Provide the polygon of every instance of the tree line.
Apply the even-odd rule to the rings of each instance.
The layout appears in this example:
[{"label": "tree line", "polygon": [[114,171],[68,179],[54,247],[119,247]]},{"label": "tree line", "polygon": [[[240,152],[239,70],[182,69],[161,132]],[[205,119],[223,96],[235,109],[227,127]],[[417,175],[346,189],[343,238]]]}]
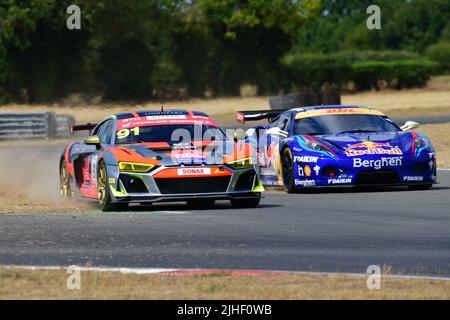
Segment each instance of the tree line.
[{"label": "tree line", "polygon": [[[237,96],[243,84],[255,86],[259,95],[274,94],[308,88],[317,89],[325,85],[341,87],[353,83],[356,90],[376,88],[382,83],[399,89],[422,85],[432,74],[450,72],[450,2],[446,0],[349,0],[345,1],[325,0],[82,0],[76,1],[81,10],[81,30],[69,30],[66,26],[67,8],[74,1],[62,0],[9,0],[0,2],[0,102],[54,102],[72,93],[81,93],[88,96],[101,94],[107,100],[177,99],[182,97]],[[381,8],[381,30],[369,30],[366,25],[367,18],[366,7],[375,4]]]}]

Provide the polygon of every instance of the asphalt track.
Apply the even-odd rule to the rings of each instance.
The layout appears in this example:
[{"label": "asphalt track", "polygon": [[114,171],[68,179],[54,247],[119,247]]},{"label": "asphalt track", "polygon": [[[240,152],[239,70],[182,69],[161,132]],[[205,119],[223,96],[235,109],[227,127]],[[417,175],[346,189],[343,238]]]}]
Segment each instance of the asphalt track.
[{"label": "asphalt track", "polygon": [[0,215],[0,265],[68,266],[72,265],[105,267],[242,269],[365,273],[369,265],[390,266],[395,273],[411,275],[450,276],[450,171],[438,171],[439,185],[428,191],[409,191],[404,188],[364,190],[342,190],[290,195],[275,191],[267,192],[258,209],[231,209],[227,203],[219,203],[213,210],[188,210],[184,204],[161,205],[145,208],[138,208],[122,213],[104,213],[94,210],[90,213]]}]

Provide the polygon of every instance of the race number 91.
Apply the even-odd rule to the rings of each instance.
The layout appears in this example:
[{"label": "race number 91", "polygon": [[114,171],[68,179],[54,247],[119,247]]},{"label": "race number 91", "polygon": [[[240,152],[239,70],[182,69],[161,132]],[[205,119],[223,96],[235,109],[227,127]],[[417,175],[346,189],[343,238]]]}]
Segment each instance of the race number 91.
[{"label": "race number 91", "polygon": [[123,139],[127,138],[130,134],[130,132],[134,134],[134,136],[139,136],[140,132],[139,127],[134,127],[136,128],[128,129],[124,129],[117,131],[117,133],[116,134],[118,139]]}]

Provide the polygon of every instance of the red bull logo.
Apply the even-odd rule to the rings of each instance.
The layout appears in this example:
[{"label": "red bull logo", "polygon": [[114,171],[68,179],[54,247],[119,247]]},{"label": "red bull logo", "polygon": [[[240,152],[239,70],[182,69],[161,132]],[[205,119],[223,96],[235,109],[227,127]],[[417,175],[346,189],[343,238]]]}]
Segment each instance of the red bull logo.
[{"label": "red bull logo", "polygon": [[389,143],[385,142],[364,141],[364,142],[357,143],[352,145],[348,145],[348,146],[345,150],[346,155],[349,156],[374,155],[402,155],[403,153],[398,146],[393,146]]}]

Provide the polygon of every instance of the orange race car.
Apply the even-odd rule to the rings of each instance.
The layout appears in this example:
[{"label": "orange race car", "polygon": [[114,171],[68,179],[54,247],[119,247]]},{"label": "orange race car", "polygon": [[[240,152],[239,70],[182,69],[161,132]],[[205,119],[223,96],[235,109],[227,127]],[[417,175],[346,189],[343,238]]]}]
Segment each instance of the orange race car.
[{"label": "orange race car", "polygon": [[259,205],[263,187],[256,173],[250,145],[235,134],[231,139],[206,113],[181,110],[160,111],[140,111],[113,115],[98,124],[92,124],[73,126],[73,130],[90,130],[89,134],[84,141],[69,144],[63,151],[60,161],[60,188],[62,197],[72,197],[76,195],[97,200],[102,211],[125,210],[130,203],[149,204],[153,202],[186,201],[192,207],[212,207],[216,200],[230,200],[233,207],[255,207]]}]

